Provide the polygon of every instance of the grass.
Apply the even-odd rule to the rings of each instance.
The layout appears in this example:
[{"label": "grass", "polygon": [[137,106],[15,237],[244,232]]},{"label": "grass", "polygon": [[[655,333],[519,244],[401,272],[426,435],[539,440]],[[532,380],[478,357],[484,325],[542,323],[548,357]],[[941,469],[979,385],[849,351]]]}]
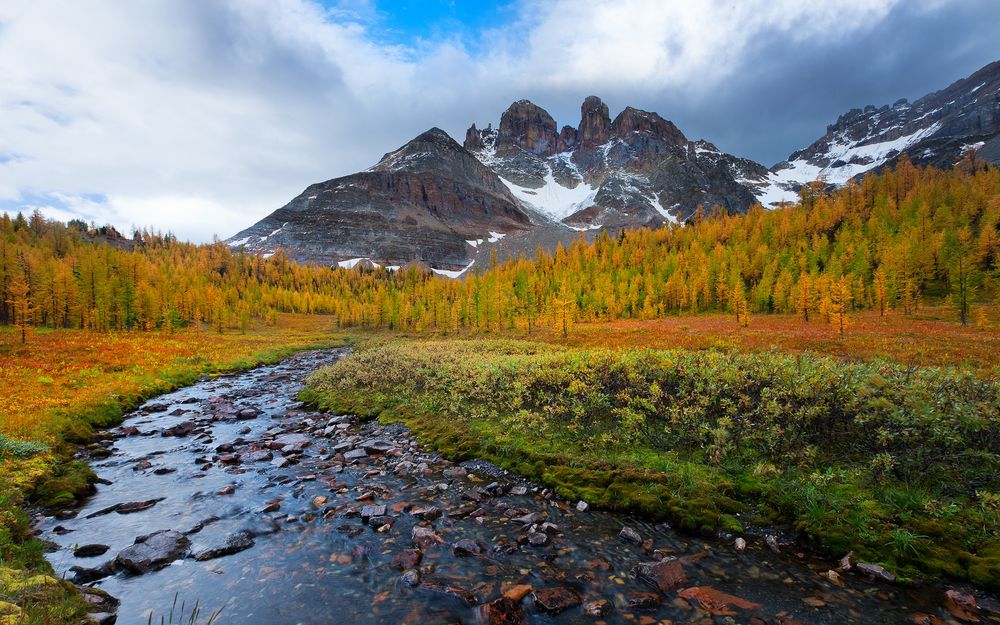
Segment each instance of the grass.
[{"label": "grass", "polygon": [[47,623],[78,622],[86,608],[70,583],[52,579],[52,569],[44,557],[42,543],[33,539],[24,505],[57,508],[69,505],[91,492],[94,476],[87,464],[70,460],[76,443],[93,441],[95,428],[107,428],[119,423],[124,413],[153,396],[193,383],[201,376],[229,372],[279,360],[299,350],[344,344],[344,336],[334,331],[335,324],[326,316],[282,315],[276,326],[262,326],[245,334],[204,332],[156,333],[97,333],[77,330],[33,331],[27,345],[20,345],[19,336],[9,328],[0,328],[0,419],[0,573],[0,623],[4,623],[4,609],[12,613],[12,622]]},{"label": "grass", "polygon": [[691,532],[740,533],[747,523],[790,526],[834,557],[852,550],[862,558],[886,566],[905,578],[957,577],[995,590],[1000,587],[1000,496],[996,493],[1000,471],[1000,387],[995,379],[957,368],[904,367],[884,360],[853,363],[830,357],[730,351],[583,349],[509,340],[372,341],[353,355],[313,375],[303,397],[325,409],[404,423],[452,459],[480,456],[552,486],[564,497],[668,520]]}]

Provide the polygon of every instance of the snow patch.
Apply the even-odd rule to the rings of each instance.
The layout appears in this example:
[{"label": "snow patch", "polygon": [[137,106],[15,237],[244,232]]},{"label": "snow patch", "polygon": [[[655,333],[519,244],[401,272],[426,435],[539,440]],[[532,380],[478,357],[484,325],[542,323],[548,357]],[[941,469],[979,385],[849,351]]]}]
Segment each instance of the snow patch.
[{"label": "snow patch", "polygon": [[432,268],[431,270],[436,274],[444,276],[451,278],[457,278],[461,276],[473,266],[475,261],[473,259],[464,269],[458,270],[448,270]]},{"label": "snow patch", "polygon": [[248,242],[251,237],[247,236],[237,240],[230,242],[229,245],[232,248],[238,248],[244,245]]},{"label": "snow patch", "polygon": [[501,180],[508,188],[516,198],[542,213],[558,221],[563,219],[578,211],[591,206],[598,190],[583,181],[572,189],[563,186],[555,180],[551,168],[546,163],[547,171],[543,186],[537,189],[531,189],[520,186],[502,177]]},{"label": "snow patch", "polygon": [[487,240],[490,243],[495,243],[506,236],[506,234],[502,233],[493,232],[491,231]]},{"label": "snow patch", "polygon": [[372,263],[377,269],[380,265],[371,261],[369,258],[365,257],[363,258],[357,258],[349,259],[344,261],[340,261],[336,264],[341,268],[349,269],[355,267],[359,263],[363,261],[368,261]]}]

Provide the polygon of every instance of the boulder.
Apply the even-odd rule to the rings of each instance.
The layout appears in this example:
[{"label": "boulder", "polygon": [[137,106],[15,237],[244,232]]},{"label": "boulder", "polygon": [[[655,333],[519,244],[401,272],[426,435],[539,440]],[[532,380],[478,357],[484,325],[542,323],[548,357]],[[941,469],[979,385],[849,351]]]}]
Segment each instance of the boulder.
[{"label": "boulder", "polygon": [[128,571],[137,574],[141,574],[160,569],[186,554],[191,541],[181,533],[172,530],[162,530],[151,534],[137,538],[135,544],[121,551],[117,556],[115,562]]}]

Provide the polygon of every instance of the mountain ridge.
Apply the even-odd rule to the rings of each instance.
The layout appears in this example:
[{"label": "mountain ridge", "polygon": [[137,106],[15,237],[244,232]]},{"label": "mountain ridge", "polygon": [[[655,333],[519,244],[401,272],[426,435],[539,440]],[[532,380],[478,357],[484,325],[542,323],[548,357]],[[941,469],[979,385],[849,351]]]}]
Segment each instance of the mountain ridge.
[{"label": "mountain ridge", "polygon": [[905,154],[917,166],[951,167],[969,153],[1000,165],[1000,64],[999,60],[911,103],[903,97],[891,105],[851,109],[827,127],[825,135],[771,167],[727,153],[705,139],[690,140],[676,125],[659,114],[628,106],[611,118],[608,106],[596,95],[583,99],[578,125],[560,125],[544,108],[526,99],[516,100],[501,115],[497,127],[470,125],[461,145],[439,127],[423,132],[364,171],[311,185],[288,204],[227,240],[231,246],[269,255],[281,246],[296,260],[353,267],[359,263],[394,268],[416,262],[444,275],[459,275],[493,253],[502,259],[594,236],[599,231],[684,223],[701,207],[741,214],[759,202],[767,209],[797,200],[801,186],[819,179],[832,188],[894,164]]}]

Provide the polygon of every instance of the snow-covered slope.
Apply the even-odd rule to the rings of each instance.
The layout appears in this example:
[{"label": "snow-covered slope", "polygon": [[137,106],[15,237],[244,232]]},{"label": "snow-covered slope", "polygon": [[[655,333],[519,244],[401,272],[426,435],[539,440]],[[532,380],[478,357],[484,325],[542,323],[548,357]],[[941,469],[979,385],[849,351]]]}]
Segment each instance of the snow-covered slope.
[{"label": "snow-covered slope", "polygon": [[798,200],[798,191],[804,183],[819,180],[836,187],[860,175],[892,164],[904,154],[915,164],[949,168],[971,150],[977,151],[980,158],[1000,164],[1000,60],[940,91],[932,93],[910,104],[905,98],[879,108],[871,105],[849,111],[827,128],[827,133],[809,147],[795,152],[786,160],[774,166],[765,179],[754,182],[759,199],[765,206]]}]

